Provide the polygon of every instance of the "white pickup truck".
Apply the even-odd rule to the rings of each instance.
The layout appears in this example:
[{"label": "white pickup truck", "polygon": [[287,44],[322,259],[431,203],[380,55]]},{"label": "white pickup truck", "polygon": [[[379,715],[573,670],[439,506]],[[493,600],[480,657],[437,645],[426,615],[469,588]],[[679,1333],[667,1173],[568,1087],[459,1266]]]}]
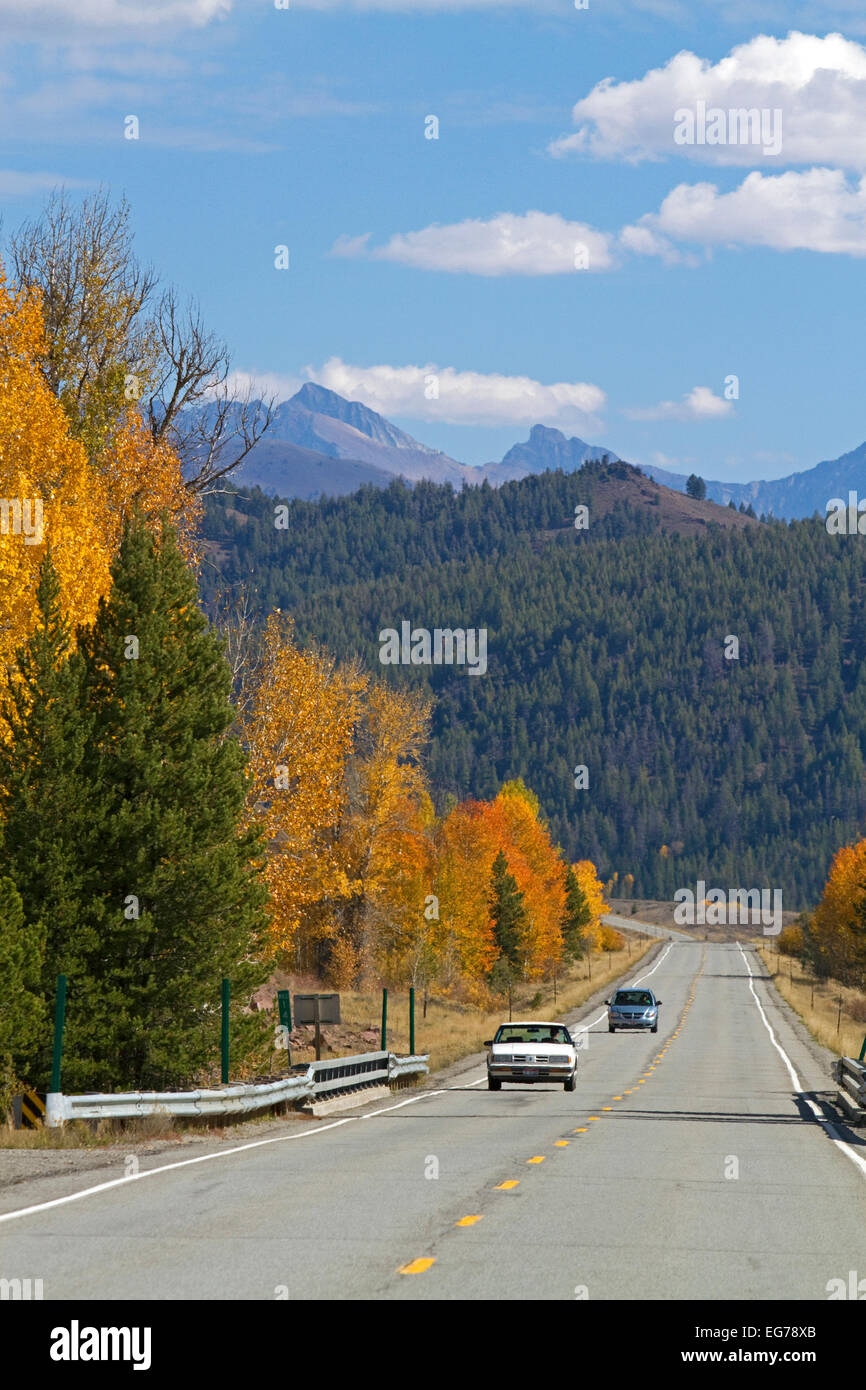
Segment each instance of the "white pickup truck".
[{"label": "white pickup truck", "polygon": [[567,1028],[558,1022],[511,1022],[500,1025],[493,1039],[484,1043],[490,1050],[487,1064],[488,1088],[493,1091],[500,1091],[503,1081],[516,1084],[562,1083],[566,1091],[574,1091],[576,1086],[577,1048]]}]

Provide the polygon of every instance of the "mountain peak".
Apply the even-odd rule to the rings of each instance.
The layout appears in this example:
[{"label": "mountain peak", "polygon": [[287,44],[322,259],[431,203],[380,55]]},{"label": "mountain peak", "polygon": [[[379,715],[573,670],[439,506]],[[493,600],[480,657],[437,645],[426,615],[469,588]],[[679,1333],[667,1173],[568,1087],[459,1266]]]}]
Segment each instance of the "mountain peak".
[{"label": "mountain peak", "polygon": [[505,455],[500,464],[490,466],[489,475],[491,480],[500,482],[524,476],[528,473],[539,473],[549,469],[560,469],[566,472],[578,471],[586,461],[601,461],[606,455],[611,462],[618,461],[618,456],[611,450],[589,444],[577,437],[568,438],[561,430],[536,423],[531,429],[527,442],[514,445]]},{"label": "mountain peak", "polygon": [[313,382],[305,382],[291,399],[290,403],[305,409],[326,414],[334,414],[335,418],[340,418],[339,413],[340,409],[349,403],[333,391]]},{"label": "mountain peak", "polygon": [[537,444],[547,442],[553,443],[566,442],[566,436],[558,429],[541,424],[537,424],[531,427],[529,442],[531,444]]},{"label": "mountain peak", "polygon": [[337,393],[314,382],[306,382],[288,403],[290,407],[338,421],[352,428],[376,444],[417,454],[436,455],[441,453],[422,444],[394,425],[379,413],[357,400],[348,400]]}]

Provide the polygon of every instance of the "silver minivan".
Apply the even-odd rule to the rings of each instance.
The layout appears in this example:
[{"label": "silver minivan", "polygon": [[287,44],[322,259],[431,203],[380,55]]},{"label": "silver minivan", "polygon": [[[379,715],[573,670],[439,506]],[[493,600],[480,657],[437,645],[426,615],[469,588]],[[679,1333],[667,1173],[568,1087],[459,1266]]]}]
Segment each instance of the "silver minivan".
[{"label": "silver minivan", "polygon": [[652,990],[641,988],[625,988],[617,990],[611,999],[604,1001],[608,1008],[609,1032],[613,1033],[618,1029],[648,1029],[654,1034],[658,1029],[658,1009],[663,1001],[656,998]]}]

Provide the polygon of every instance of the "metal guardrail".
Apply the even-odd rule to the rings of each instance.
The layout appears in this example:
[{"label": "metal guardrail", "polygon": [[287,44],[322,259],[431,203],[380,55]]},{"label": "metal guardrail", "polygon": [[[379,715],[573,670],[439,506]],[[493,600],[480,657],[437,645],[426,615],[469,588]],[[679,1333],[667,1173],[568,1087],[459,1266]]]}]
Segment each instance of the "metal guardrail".
[{"label": "metal guardrail", "polygon": [[836,1096],[836,1103],[851,1121],[858,1124],[866,1122],[866,1063],[849,1058],[843,1057],[834,1063],[832,1073],[840,1088]]},{"label": "metal guardrail", "polygon": [[392,1055],[390,1056],[389,1079],[393,1080],[412,1075],[425,1074],[429,1071],[427,1064],[429,1060],[429,1054],[398,1058]]},{"label": "metal guardrail", "polygon": [[310,1063],[310,1069],[313,1094],[317,1097],[329,1095],[335,1092],[357,1089],[366,1085],[387,1084],[389,1080],[390,1053],[376,1052]]},{"label": "metal guardrail", "polygon": [[70,1096],[62,1093],[49,1093],[46,1099],[46,1126],[55,1128],[72,1119],[129,1118],[157,1114],[192,1116],[249,1113],[281,1103],[317,1099],[388,1083],[394,1079],[428,1073],[429,1055],[398,1058],[386,1052],[376,1052],[312,1063],[303,1071],[276,1081],[259,1084],[241,1084],[183,1092],[140,1092]]}]

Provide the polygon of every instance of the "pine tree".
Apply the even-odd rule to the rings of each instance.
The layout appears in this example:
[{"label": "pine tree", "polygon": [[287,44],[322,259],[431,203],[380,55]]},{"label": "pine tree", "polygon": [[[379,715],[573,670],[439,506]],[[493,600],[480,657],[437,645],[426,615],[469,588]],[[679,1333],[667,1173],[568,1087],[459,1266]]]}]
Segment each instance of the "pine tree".
[{"label": "pine tree", "polygon": [[509,873],[505,853],[500,849],[492,865],[490,887],[488,900],[495,941],[502,956],[515,968],[518,963],[518,951],[527,922],[523,896],[514,877]]},{"label": "pine tree", "polygon": [[562,928],[564,945],[567,956],[572,959],[577,959],[583,956],[585,949],[584,929],[589,925],[592,919],[592,909],[573,869],[570,865],[566,872],[565,886],[566,894]]},{"label": "pine tree", "polygon": [[686,491],[690,497],[701,500],[705,499],[706,495],[706,485],[704,480],[696,474],[691,474],[687,480]]},{"label": "pine tree", "polygon": [[[218,1041],[220,978],[230,978],[235,1003],[245,1003],[267,972],[260,962],[266,893],[253,862],[262,851],[255,832],[239,833],[245,793],[244,756],[238,742],[225,736],[234,718],[229,701],[231,678],[220,642],[197,607],[194,580],[166,523],[157,539],[137,515],[126,526],[112,574],[113,587],[91,631],[78,634],[84,667],[84,694],[93,722],[86,770],[87,802],[98,819],[99,883],[93,883],[85,911],[100,940],[89,966],[97,995],[85,1015],[70,987],[65,1072],[68,1084],[117,1088],[190,1083],[216,1058]],[[256,1018],[233,1026],[254,1033]]]},{"label": "pine tree", "polygon": [[21,897],[10,877],[0,877],[0,1035],[0,1121],[7,1110],[13,1096],[23,1083],[34,1080],[32,1068],[38,1041],[45,1028],[45,1003],[40,991],[40,973],[44,944],[44,933],[40,924],[32,925],[26,922]]},{"label": "pine tree", "polygon": [[[0,743],[0,785],[2,792],[3,844],[2,866],[13,882],[23,904],[23,929],[43,939],[41,994],[50,1003],[54,999],[57,973],[63,972],[80,987],[79,1005],[86,1009],[86,963],[99,941],[84,917],[83,906],[86,895],[84,876],[93,830],[81,777],[90,721],[82,706],[80,661],[69,653],[69,629],[60,607],[60,585],[49,550],[42,561],[37,592],[37,621],[28,643],[20,650],[2,693],[2,712],[11,734],[8,744]],[[46,1035],[27,1078],[35,1084],[46,1085],[51,1041]]]}]

